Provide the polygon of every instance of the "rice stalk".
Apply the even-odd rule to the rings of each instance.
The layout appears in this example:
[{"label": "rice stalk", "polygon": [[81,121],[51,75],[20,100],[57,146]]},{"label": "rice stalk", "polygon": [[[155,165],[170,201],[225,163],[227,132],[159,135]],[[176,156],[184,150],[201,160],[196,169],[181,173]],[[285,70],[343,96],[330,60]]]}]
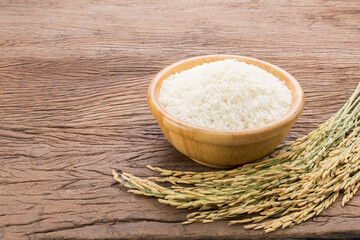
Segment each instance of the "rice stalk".
[{"label": "rice stalk", "polygon": [[[341,192],[345,193],[341,201],[343,206],[351,200],[360,187],[360,128],[359,124],[360,110],[360,83],[354,93],[340,110],[324,123],[307,135],[292,142],[285,144],[278,148],[270,155],[256,162],[247,164],[241,167],[225,171],[193,172],[173,171],[150,166],[148,168],[159,173],[160,177],[150,177],[152,181],[139,178],[128,173],[119,174],[113,170],[114,179],[134,193],[158,198],[160,202],[179,208],[196,210],[189,214],[183,224],[189,224],[195,222],[208,223],[219,220],[230,220],[229,224],[250,223],[245,225],[245,229],[262,229],[266,232],[272,232],[279,228],[288,228],[301,223],[319,214],[333,204]],[[154,182],[168,182],[172,185],[166,188]],[[247,215],[257,213],[256,217],[246,218]]]}]

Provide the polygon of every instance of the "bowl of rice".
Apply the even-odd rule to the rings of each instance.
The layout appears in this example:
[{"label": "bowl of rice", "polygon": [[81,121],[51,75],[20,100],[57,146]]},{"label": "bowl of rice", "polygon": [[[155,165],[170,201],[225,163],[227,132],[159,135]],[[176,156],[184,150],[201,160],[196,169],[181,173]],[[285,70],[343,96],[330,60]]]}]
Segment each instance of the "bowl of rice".
[{"label": "bowl of rice", "polygon": [[179,151],[198,163],[211,167],[222,168],[230,168],[259,159],[273,151],[283,140],[292,126],[301,115],[304,105],[304,93],[296,79],[284,70],[274,65],[261,60],[247,57],[230,55],[210,55],[186,59],[175,63],[165,68],[154,77],[149,86],[147,98],[149,107],[167,140]]}]

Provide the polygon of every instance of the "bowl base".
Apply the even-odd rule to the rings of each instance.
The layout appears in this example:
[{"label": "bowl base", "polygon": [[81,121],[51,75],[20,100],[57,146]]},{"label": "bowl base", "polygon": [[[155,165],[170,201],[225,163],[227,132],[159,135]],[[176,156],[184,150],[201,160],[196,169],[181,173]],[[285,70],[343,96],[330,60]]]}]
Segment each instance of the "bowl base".
[{"label": "bowl base", "polygon": [[209,163],[198,160],[192,158],[190,158],[194,161],[202,165],[203,165],[214,168],[228,169],[237,167],[242,164],[236,165],[221,165]]}]

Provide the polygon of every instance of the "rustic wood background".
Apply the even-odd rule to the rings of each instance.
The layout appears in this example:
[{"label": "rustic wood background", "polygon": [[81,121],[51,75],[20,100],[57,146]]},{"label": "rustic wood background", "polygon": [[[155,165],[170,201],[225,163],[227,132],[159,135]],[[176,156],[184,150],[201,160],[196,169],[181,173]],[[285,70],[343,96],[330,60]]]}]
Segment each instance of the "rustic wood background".
[{"label": "rustic wood background", "polygon": [[175,150],[165,139],[147,107],[146,92],[150,80],[162,68],[178,60],[198,55],[213,54],[235,54],[259,58],[282,67],[295,76],[302,85],[306,96],[306,105],[302,116],[293,128],[287,139],[303,136],[338,110],[345,102],[360,81],[360,4],[359,0],[337,1],[308,0],[302,1],[259,0],[225,1],[220,0],[168,1],[133,1],[129,0],[79,1],[3,1],[0,6],[0,239],[208,239],[303,238],[354,238],[360,236],[360,198],[359,194],[343,209],[338,202],[322,214],[299,226],[265,235],[262,231],[245,231],[241,225],[228,226],[226,222],[204,224],[180,225],[187,213],[159,203],[154,199],[130,194],[112,180],[111,169],[116,168],[146,177],[153,173],[144,168],[146,164],[180,170],[210,170],[195,163]]}]

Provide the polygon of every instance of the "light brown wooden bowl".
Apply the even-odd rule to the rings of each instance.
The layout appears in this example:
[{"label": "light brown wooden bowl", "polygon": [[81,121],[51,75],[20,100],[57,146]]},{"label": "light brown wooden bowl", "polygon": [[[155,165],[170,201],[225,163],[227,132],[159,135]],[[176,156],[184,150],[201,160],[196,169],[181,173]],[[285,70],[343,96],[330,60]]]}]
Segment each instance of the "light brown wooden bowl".
[{"label": "light brown wooden bowl", "polygon": [[[266,62],[252,58],[240,56],[226,55],[209,55],[186,59],[175,63],[165,68],[154,77],[149,86],[147,98],[150,110],[156,119],[162,131],[170,143],[178,150],[195,161],[207,166],[219,168],[230,168],[235,166],[253,161],[266,155],[274,150],[282,141],[301,114],[304,106],[304,94],[302,88],[295,78],[284,70],[276,66]],[[249,129],[235,130],[222,130],[199,127],[185,122],[178,119],[166,112],[159,100],[159,93],[163,80],[167,79],[170,75],[186,70],[201,64],[227,59],[229,58],[248,63],[259,67],[274,75],[285,83],[292,93],[292,103],[289,111],[279,119],[269,124],[259,127]]]}]

